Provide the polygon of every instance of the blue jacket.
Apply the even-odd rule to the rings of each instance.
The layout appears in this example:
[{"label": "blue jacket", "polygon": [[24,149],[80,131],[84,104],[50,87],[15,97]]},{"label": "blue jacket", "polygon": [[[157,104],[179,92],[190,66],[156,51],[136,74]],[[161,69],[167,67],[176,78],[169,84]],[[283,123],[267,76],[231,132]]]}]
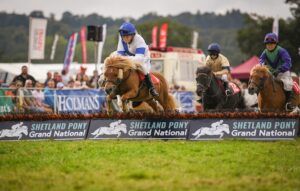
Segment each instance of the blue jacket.
[{"label": "blue jacket", "polygon": [[271,66],[272,70],[274,71],[276,70],[282,73],[287,72],[285,71],[290,71],[291,67],[292,67],[291,58],[289,54],[286,49],[283,48],[278,45],[277,46],[274,51],[271,52],[266,49],[263,52],[260,57],[259,63],[262,65],[266,65]]}]

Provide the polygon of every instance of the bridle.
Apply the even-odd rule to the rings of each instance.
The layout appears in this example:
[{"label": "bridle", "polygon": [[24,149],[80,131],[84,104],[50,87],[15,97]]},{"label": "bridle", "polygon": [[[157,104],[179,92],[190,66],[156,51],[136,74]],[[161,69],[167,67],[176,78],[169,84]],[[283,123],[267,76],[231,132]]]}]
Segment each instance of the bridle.
[{"label": "bridle", "polygon": [[256,83],[251,77],[248,84],[248,88],[250,85],[250,84],[254,84],[258,91],[257,92],[257,93],[261,91],[263,89],[264,85],[265,82],[267,78],[266,77],[262,77],[259,79],[259,83]]},{"label": "bridle", "polygon": [[201,89],[205,90],[209,88],[212,80],[212,75],[209,75],[205,73],[199,73],[198,75],[197,73],[197,78],[196,79],[198,79],[198,77],[202,75],[203,76],[205,76],[208,80],[207,86],[204,85],[198,82],[198,80],[196,80],[197,84],[195,85],[200,86]]},{"label": "bridle", "polygon": [[117,87],[127,80],[130,76],[132,69],[129,69],[129,71],[128,75],[124,78],[122,79],[118,78],[115,80],[110,80],[104,79],[104,82],[103,83],[109,82],[113,84]]}]

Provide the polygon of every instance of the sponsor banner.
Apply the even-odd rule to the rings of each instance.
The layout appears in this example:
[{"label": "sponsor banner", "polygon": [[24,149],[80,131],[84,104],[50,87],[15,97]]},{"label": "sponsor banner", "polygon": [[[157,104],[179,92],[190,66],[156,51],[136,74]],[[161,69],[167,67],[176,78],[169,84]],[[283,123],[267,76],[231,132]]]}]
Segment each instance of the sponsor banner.
[{"label": "sponsor banner", "polygon": [[86,40],[86,26],[82,26],[84,27],[81,27],[80,33],[80,37],[82,52],[82,63],[84,63],[82,64],[87,63],[87,55]]},{"label": "sponsor banner", "polygon": [[105,94],[103,90],[94,89],[91,89],[87,90],[56,90],[56,108],[58,113],[97,113],[101,111],[103,111],[103,109],[105,102]]},{"label": "sponsor banner", "polygon": [[174,98],[176,99],[180,106],[179,111],[182,112],[195,112],[195,107],[193,103],[193,99],[194,97],[193,92],[187,91],[177,91],[173,93]]},{"label": "sponsor banner", "polygon": [[168,27],[168,23],[163,23],[160,29],[159,45],[160,50],[161,49],[165,49],[167,45],[167,35]]},{"label": "sponsor banner", "polygon": [[74,33],[70,36],[66,51],[64,61],[63,69],[68,73],[70,65],[73,60],[75,52],[76,45],[78,33]]},{"label": "sponsor banner", "polygon": [[196,49],[197,49],[198,39],[199,34],[198,33],[197,31],[193,31],[193,39],[192,37],[193,40],[192,41],[191,48]]},{"label": "sponsor banner", "polygon": [[157,38],[158,26],[154,26],[152,29],[152,42],[151,47],[153,48],[157,48],[158,44],[157,42]]},{"label": "sponsor banner", "polygon": [[20,121],[16,122],[10,121],[0,123],[0,140],[16,140],[49,139],[61,140],[68,139],[85,139],[87,134],[90,120],[52,120],[50,121]]},{"label": "sponsor banner", "polygon": [[221,139],[226,138],[251,139],[263,140],[288,139],[294,139],[297,135],[299,123],[298,119],[275,119],[269,118],[271,119],[207,119],[191,120],[190,124],[190,128],[189,132],[188,139],[193,140]]},{"label": "sponsor banner", "polygon": [[30,18],[29,35],[29,59],[44,59],[45,39],[46,35],[47,21],[46,19],[34,18]]},{"label": "sponsor banner", "polygon": [[115,119],[117,120],[91,120],[90,127],[87,139],[146,139],[150,138],[155,139],[186,139],[188,132],[189,120],[162,120],[164,119],[156,120],[121,120]]}]

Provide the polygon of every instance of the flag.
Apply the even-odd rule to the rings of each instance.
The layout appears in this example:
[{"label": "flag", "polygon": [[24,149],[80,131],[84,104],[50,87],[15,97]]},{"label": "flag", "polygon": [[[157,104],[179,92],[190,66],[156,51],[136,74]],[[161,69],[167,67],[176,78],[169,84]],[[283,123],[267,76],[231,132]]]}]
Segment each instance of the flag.
[{"label": "flag", "polygon": [[86,28],[87,27],[83,26],[80,31],[80,36],[82,51],[82,61],[83,65],[85,63],[87,63],[87,56],[86,41]]},{"label": "flag", "polygon": [[160,33],[159,44],[159,48],[161,49],[165,49],[167,44],[167,35],[168,25],[167,23],[163,23],[160,29]]},{"label": "flag", "polygon": [[157,37],[158,27],[156,26],[155,25],[152,29],[152,46],[153,48],[157,48]]},{"label": "flag", "polygon": [[67,73],[68,73],[70,64],[73,61],[76,45],[78,33],[74,33],[70,36],[69,40],[65,55],[64,64],[63,68],[66,72]]},{"label": "flag", "polygon": [[47,24],[47,20],[46,19],[34,18],[30,17],[29,32],[29,57],[28,55],[29,60],[34,59],[44,59],[45,41]]},{"label": "flag", "polygon": [[197,49],[198,37],[198,32],[197,31],[193,31],[193,40],[192,41],[191,48],[196,49]]},{"label": "flag", "polygon": [[272,32],[276,34],[278,37],[279,33],[279,22],[278,17],[275,17],[273,21]]},{"label": "flag", "polygon": [[102,54],[103,48],[105,42],[106,36],[107,25],[105,24],[103,25],[102,26],[102,41],[99,42],[98,47],[98,54],[97,58],[98,58],[96,62],[97,63],[101,63],[102,58]]},{"label": "flag", "polygon": [[59,35],[57,34],[55,34],[54,41],[53,42],[52,49],[50,57],[50,60],[53,60],[55,55],[56,48],[59,37]]}]

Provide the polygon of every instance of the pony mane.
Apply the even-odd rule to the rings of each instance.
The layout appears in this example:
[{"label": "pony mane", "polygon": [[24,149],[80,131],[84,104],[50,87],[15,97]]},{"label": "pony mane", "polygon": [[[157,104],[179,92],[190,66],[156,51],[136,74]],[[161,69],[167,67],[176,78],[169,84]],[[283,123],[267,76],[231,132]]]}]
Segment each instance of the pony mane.
[{"label": "pony mane", "polygon": [[204,73],[207,74],[211,73],[211,68],[207,66],[200,66],[202,67],[198,67],[196,73],[196,74],[200,73]]},{"label": "pony mane", "polygon": [[125,70],[125,71],[129,69],[140,70],[141,66],[142,67],[140,62],[136,62],[123,56],[117,55],[110,55],[110,56],[106,58],[104,62],[105,66],[105,68],[110,67],[114,67],[119,68]]},{"label": "pony mane", "polygon": [[269,68],[266,66],[262,66],[258,64],[259,65],[255,65],[251,70],[250,75],[251,76],[255,74],[263,74],[264,77],[267,77],[268,76],[270,72],[269,73]]}]

